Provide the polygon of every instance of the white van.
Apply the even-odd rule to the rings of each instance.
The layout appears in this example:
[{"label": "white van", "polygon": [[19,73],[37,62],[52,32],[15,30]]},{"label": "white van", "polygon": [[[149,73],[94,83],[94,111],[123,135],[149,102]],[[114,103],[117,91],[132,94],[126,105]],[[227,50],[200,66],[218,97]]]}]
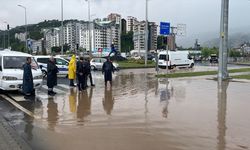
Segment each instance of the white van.
[{"label": "white van", "polygon": [[[56,56],[54,57],[56,61],[56,65],[58,68],[58,75],[67,75],[68,73],[68,69],[69,61],[59,56]],[[49,60],[49,58],[52,56],[39,55],[41,56],[34,56],[35,60],[37,61],[39,66],[40,66],[41,70],[42,70],[43,76],[44,78],[47,74],[47,64]]]},{"label": "white van", "polygon": [[0,89],[5,90],[17,90],[21,89],[23,81],[23,66],[26,62],[26,58],[29,57],[33,58],[31,63],[33,79],[34,84],[34,88],[39,88],[42,86],[43,82],[43,78],[42,73],[37,63],[33,57],[32,56],[32,55],[20,52],[14,51],[8,50],[10,49],[7,49],[0,51]]},{"label": "white van", "polygon": [[194,61],[193,59],[189,57],[189,52],[187,51],[168,51],[168,57],[167,55],[167,51],[161,51],[158,55],[159,60],[158,63],[159,68],[166,68],[167,65],[169,69],[171,69],[175,67],[184,67],[184,66],[192,68],[194,65]]}]

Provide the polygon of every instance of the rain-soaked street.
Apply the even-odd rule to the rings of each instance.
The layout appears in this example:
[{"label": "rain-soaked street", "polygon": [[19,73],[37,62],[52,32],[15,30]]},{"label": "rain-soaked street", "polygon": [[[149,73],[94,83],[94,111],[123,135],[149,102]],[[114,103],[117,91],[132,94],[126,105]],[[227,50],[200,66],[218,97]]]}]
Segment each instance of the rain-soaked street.
[{"label": "rain-soaked street", "polygon": [[[122,70],[113,76],[113,87],[109,86],[105,89],[101,72],[93,72],[96,87],[90,87],[85,91],[80,94],[76,88],[69,88],[67,80],[62,78],[58,80],[58,85],[55,90],[58,94],[53,97],[48,97],[47,93],[47,86],[44,85],[37,93],[34,101],[24,101],[23,97],[15,93],[11,93],[7,95],[1,94],[5,98],[0,98],[0,109],[7,120],[30,145],[33,149],[74,150],[78,150],[82,149],[89,150],[172,150],[241,150],[250,149],[250,120],[248,116],[250,103],[249,98],[250,82],[224,82],[222,86],[218,86],[217,81],[212,80],[207,77],[168,79],[156,79],[152,70],[138,69],[136,70]],[[7,101],[13,101],[21,107],[17,108]]]}]

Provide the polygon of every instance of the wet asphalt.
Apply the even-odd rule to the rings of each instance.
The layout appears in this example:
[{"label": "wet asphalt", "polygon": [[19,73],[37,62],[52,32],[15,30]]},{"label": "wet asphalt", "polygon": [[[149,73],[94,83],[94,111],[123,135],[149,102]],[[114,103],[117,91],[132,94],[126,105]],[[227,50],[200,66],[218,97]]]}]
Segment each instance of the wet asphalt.
[{"label": "wet asphalt", "polygon": [[[47,89],[46,85],[36,91],[36,96],[29,99],[25,99],[17,92],[5,92],[1,91],[1,94],[6,95],[27,111],[23,111],[9,103],[6,99],[0,99],[0,110],[2,114],[9,123],[18,133],[22,137],[30,144],[33,149],[77,149],[92,149],[96,150],[103,149],[115,150],[119,149],[123,150],[138,149],[148,150],[155,149],[178,149],[183,150],[190,149],[194,150],[207,149],[216,149],[220,150],[231,149],[237,149],[242,150],[250,148],[250,121],[247,116],[250,112],[248,108],[250,104],[249,100],[250,82],[224,82],[221,86],[215,81],[207,78],[163,79],[156,79],[154,69],[132,69],[130,70],[122,70],[113,74],[113,86],[104,87],[103,76],[100,72],[92,72],[96,87],[89,87],[86,91],[80,92],[75,88],[69,88],[67,79],[63,77],[58,78],[58,85],[54,90],[58,93],[53,98],[47,95]],[[216,66],[198,66],[194,69],[181,69],[176,71],[211,70],[216,69]],[[238,66],[229,66],[233,68],[238,68]]]}]

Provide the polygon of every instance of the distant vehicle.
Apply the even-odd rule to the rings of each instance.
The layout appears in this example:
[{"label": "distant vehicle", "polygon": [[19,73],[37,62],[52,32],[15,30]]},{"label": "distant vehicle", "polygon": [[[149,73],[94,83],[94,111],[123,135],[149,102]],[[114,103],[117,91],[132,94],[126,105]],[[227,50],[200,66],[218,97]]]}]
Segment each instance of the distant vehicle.
[{"label": "distant vehicle", "polygon": [[[102,70],[103,63],[107,61],[106,60],[105,58],[94,58],[92,59],[91,59],[90,63],[92,71],[93,70]],[[114,69],[118,71],[119,69],[119,64],[118,64],[114,62],[113,61],[113,65],[115,68]]]},{"label": "distant vehicle", "polygon": [[[56,65],[58,68],[58,75],[67,75],[68,73],[68,69],[69,61],[59,56],[56,56],[54,57],[56,61]],[[46,77],[47,75],[47,64],[49,60],[49,58],[52,56],[45,56],[41,55],[39,56],[34,56],[34,57],[41,69],[43,74],[43,77]]]},{"label": "distant vehicle", "polygon": [[218,63],[218,56],[215,54],[211,54],[209,58],[210,63]]},{"label": "distant vehicle", "polygon": [[159,61],[158,62],[159,69],[160,68],[166,68],[168,66],[169,69],[171,69],[175,67],[184,67],[184,66],[192,68],[194,65],[194,60],[190,57],[189,56],[189,52],[187,51],[168,51],[168,55],[167,56],[167,51],[163,51],[158,54]]},{"label": "distant vehicle", "polygon": [[10,49],[7,49],[0,51],[0,89],[5,90],[18,90],[22,88],[23,76],[23,66],[26,62],[26,58],[29,57],[33,58],[32,59],[32,63],[31,61],[33,80],[35,90],[36,89],[41,87],[43,83],[43,78],[42,73],[36,61],[32,55],[20,52],[14,51],[8,50]]}]

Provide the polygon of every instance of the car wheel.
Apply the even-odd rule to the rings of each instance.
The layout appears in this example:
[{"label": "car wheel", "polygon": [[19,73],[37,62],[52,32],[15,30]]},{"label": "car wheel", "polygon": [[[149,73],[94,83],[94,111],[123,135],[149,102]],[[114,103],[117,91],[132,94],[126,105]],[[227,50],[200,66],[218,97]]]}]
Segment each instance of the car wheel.
[{"label": "car wheel", "polygon": [[194,64],[195,63],[192,63],[189,68],[193,68]]},{"label": "car wheel", "polygon": [[92,65],[91,66],[91,70],[96,70],[96,67]]},{"label": "car wheel", "polygon": [[42,70],[43,79],[44,78],[47,76],[47,72],[44,70]]}]

